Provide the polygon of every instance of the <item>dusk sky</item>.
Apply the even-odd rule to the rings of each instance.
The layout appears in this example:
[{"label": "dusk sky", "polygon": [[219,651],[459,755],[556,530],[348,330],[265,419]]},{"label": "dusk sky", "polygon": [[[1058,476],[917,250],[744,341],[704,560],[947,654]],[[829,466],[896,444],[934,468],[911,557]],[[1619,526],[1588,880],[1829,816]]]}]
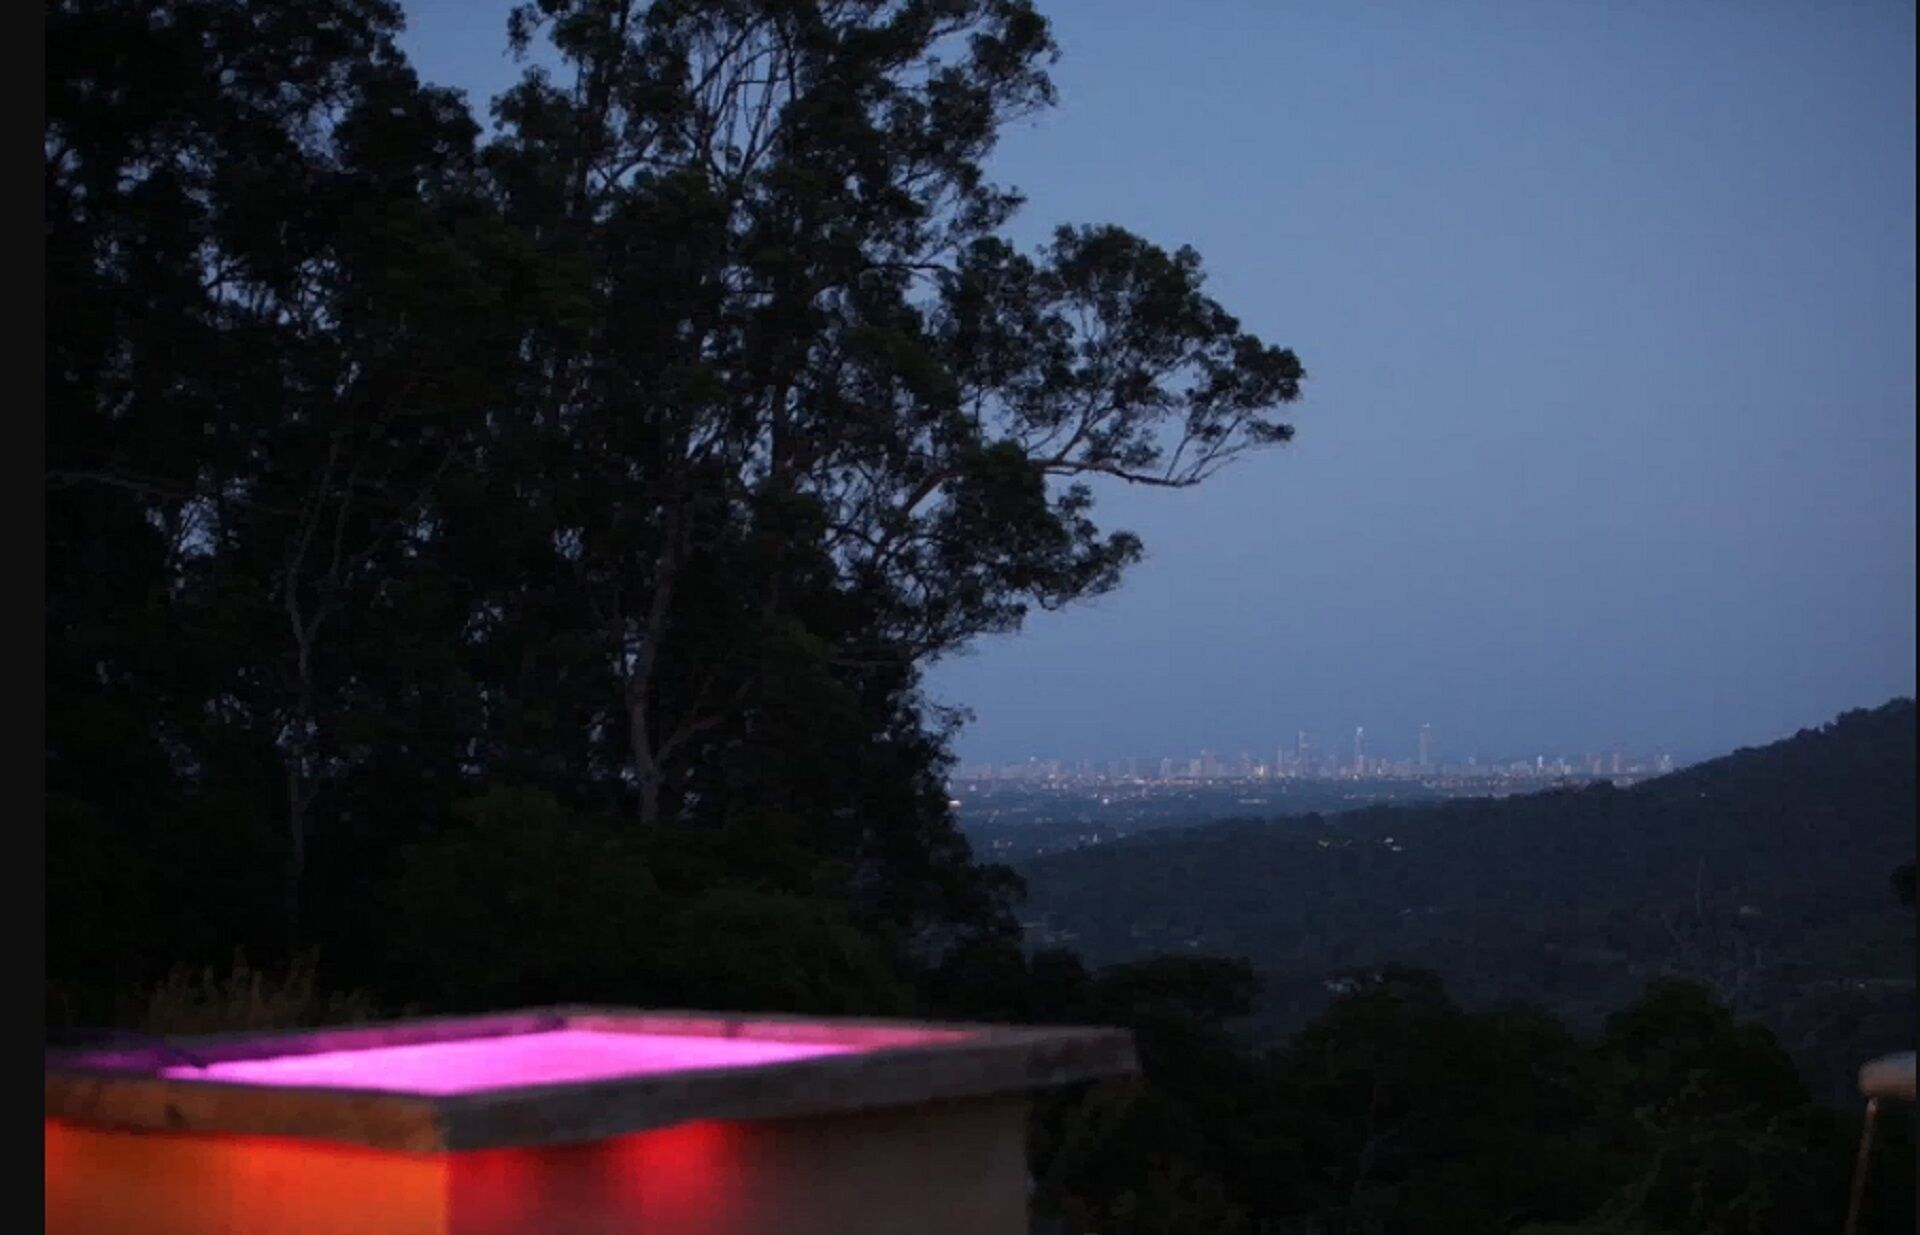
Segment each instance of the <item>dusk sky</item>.
[{"label": "dusk sky", "polygon": [[[1254,456],[1193,492],[1113,492],[1104,521],[1142,534],[1149,556],[1118,591],[934,668],[930,693],[976,714],[958,746],[964,759],[1268,752],[1305,726],[1336,746],[1363,724],[1380,754],[1410,753],[1420,724],[1432,723],[1440,757],[1662,748],[1688,759],[1774,738],[1915,689],[1915,6],[1909,2],[1391,4],[1059,1],[1039,5],[1056,23],[1060,106],[1008,134],[993,171],[1029,196],[1015,239],[1034,243],[1059,222],[1111,222],[1203,253],[1213,294],[1259,335],[1297,350],[1309,374],[1293,445]],[[481,107],[518,72],[504,54],[505,1],[412,0],[407,49],[425,78],[465,89]]]}]

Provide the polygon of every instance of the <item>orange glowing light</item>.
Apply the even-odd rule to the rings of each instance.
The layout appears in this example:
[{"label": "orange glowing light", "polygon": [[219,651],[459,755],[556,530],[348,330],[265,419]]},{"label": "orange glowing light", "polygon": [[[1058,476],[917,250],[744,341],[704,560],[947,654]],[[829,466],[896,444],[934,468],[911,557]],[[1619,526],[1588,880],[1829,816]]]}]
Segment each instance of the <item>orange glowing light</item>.
[{"label": "orange glowing light", "polygon": [[578,1145],[417,1155],[286,1138],[116,1132],[49,1122],[45,1123],[46,1230],[88,1235],[129,1230],[196,1235],[209,1230],[318,1235],[520,1235],[544,1229],[732,1231],[745,1184],[743,1153],[750,1130],[739,1124],[700,1122]]}]

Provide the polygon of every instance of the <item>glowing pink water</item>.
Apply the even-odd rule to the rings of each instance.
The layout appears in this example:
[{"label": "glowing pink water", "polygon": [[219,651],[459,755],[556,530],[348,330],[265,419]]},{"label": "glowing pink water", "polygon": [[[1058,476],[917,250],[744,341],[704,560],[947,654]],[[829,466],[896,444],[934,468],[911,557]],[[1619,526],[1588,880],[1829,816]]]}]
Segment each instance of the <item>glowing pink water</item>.
[{"label": "glowing pink water", "polygon": [[226,1081],[268,1086],[341,1088],[441,1095],[707,1069],[748,1067],[858,1051],[860,1047],[847,1044],[570,1030],[216,1062],[203,1068],[184,1065],[165,1068],[161,1074],[174,1079]]}]

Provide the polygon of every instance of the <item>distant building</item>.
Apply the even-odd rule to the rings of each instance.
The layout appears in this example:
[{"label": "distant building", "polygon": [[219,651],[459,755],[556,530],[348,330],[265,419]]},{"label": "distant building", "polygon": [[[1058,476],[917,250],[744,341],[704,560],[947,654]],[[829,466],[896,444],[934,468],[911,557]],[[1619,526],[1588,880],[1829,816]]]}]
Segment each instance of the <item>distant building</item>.
[{"label": "distant building", "polygon": [[1432,763],[1432,728],[1430,724],[1423,724],[1419,732],[1417,765],[1423,771],[1430,768]]}]

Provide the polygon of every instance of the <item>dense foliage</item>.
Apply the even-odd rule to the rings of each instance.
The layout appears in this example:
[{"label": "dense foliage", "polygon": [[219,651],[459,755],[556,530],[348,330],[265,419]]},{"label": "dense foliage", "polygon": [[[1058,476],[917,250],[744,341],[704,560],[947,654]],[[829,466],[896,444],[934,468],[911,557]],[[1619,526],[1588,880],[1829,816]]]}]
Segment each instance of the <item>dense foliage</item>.
[{"label": "dense foliage", "polygon": [[[1101,1085],[1085,1096],[1050,1104],[1035,1121],[1038,1229],[1056,1232],[1312,1232],[1787,1232],[1832,1229],[1843,1210],[1858,1120],[1810,1102],[1788,1058],[1766,1029],[1740,1024],[1699,984],[1660,981],[1584,1039],[1542,1010],[1520,1005],[1473,1015],[1458,1010],[1431,972],[1392,966],[1373,972],[1284,1046],[1259,1053],[1239,1046],[1222,1021],[1227,1005],[1198,995],[1201,989],[1248,991],[1250,973],[1208,974],[1183,957],[1114,967],[1088,978],[1066,957],[1036,956],[1031,975],[1046,988],[1041,1014],[1103,1017],[1135,1024],[1149,1083]],[[1902,1231],[1914,1223],[1911,1123],[1900,1120],[1881,1149],[1866,1211],[1867,1230]]]},{"label": "dense foliage", "polygon": [[49,263],[49,786],[61,918],[52,965],[63,977],[149,977],[170,962],[319,946],[357,980],[394,988],[386,934],[424,878],[421,854],[459,855],[514,811],[587,822],[561,848],[610,844],[654,871],[659,896],[726,894],[710,909],[854,921],[897,957],[1008,928],[1008,877],[972,863],[941,786],[949,723],[917,690],[928,659],[1115,584],[1140,545],[1093,523],[1090,479],[1181,487],[1292,431],[1273,414],[1299,394],[1298,360],[1250,335],[1203,291],[1199,261],[1107,226],[1062,228],[1039,253],[1017,253],[997,232],[1020,202],[980,170],[1004,120],[1050,101],[1048,25],[1021,0],[806,3],[547,0],[514,12],[512,45],[544,41],[571,81],[535,67],[494,105],[498,133],[486,142],[461,97],[419,83],[393,44],[399,11],[385,0],[174,0],[135,6],[77,1],[50,4],[46,192]]},{"label": "dense foliage", "polygon": [[[1087,972],[1068,954],[1025,955],[1009,912],[1019,881],[971,858],[942,785],[952,724],[918,690],[928,660],[1117,584],[1141,545],[1094,523],[1094,482],[1184,487],[1293,432],[1277,418],[1304,378],[1296,356],[1253,337],[1204,292],[1199,260],[1109,226],[1065,227],[1033,254],[1000,238],[1020,199],[982,174],[1001,124],[1051,100],[1049,26],[1024,0],[540,0],[515,12],[509,40],[555,59],[494,102],[491,138],[460,95],[421,83],[393,44],[400,13],[391,0],[50,0],[46,10],[48,1008],[62,1020],[176,1029],[564,1000],[1115,1021],[1139,1030],[1147,1080],[1058,1097],[1036,1114],[1037,1211],[1071,1230],[1309,1230],[1486,1229],[1617,1216],[1656,1229],[1776,1230],[1827,1208],[1846,1130],[1807,1104],[1776,1046],[1692,988],[1658,988],[1593,1043],[1532,1012],[1463,1015],[1425,973],[1381,971],[1284,1051],[1254,1052],[1235,1035],[1258,996],[1248,965],[1183,956]],[[279,976],[213,975],[238,949]]]}]

